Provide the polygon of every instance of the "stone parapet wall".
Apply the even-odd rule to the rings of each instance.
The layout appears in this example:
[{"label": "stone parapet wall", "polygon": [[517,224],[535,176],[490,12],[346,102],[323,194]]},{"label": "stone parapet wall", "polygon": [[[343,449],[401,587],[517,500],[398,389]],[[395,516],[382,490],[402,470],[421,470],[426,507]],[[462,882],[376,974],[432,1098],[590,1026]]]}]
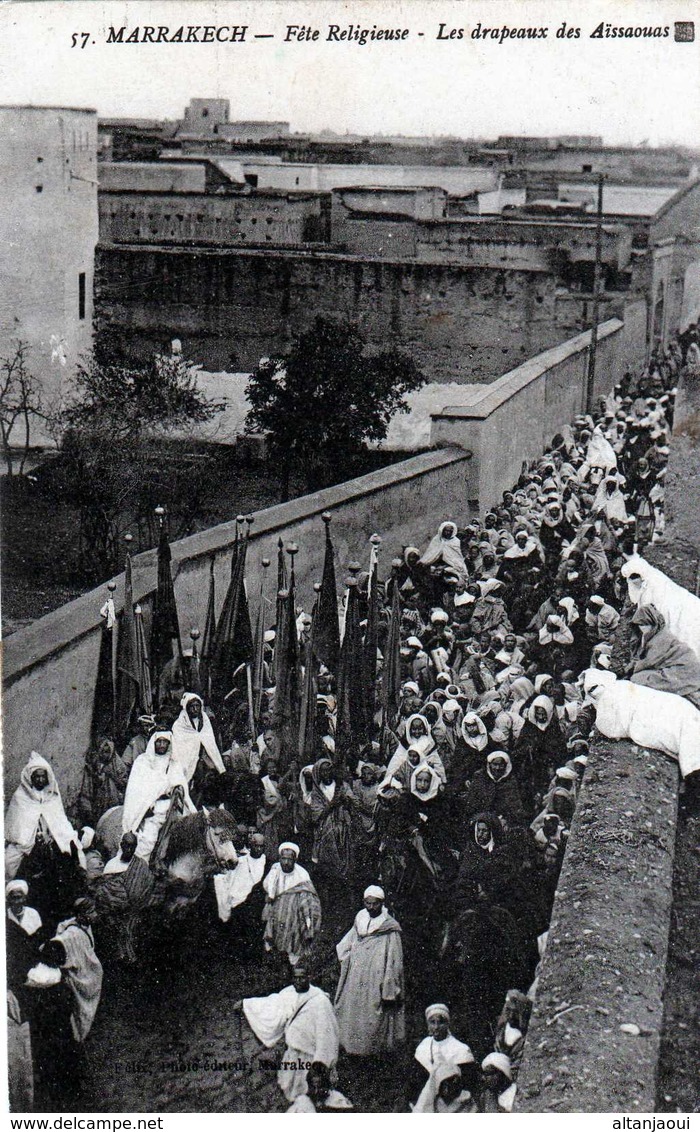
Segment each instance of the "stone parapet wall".
[{"label": "stone parapet wall", "polygon": [[[673,857],[676,824],[678,771],[675,763],[659,752],[639,749],[629,742],[612,742],[599,738],[594,744],[579,798],[558,886],[542,968],[519,1077],[517,1112],[653,1112],[663,1013],[663,996],[671,910]],[[622,1026],[637,1027],[637,1033],[621,1030]]]},{"label": "stone parapet wall", "polygon": [[[468,406],[446,407],[441,413],[433,415],[431,438],[434,444],[462,445],[473,453],[473,481],[477,490],[471,504],[475,510],[483,510],[500,500],[502,492],[517,482],[524,461],[535,460],[551,443],[552,437],[586,409],[586,384],[591,332],[585,331],[521,364],[473,395]],[[600,324],[598,334],[595,397],[607,394],[622,375],[628,358],[623,322],[617,318]]]}]

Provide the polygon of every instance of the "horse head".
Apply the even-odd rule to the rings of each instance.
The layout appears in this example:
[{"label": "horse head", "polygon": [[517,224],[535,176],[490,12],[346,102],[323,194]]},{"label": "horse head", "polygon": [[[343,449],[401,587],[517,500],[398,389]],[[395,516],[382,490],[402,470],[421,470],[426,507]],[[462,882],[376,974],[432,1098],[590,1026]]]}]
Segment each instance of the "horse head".
[{"label": "horse head", "polygon": [[235,820],[229,812],[222,808],[218,808],[207,812],[206,819],[205,846],[210,867],[215,866],[212,871],[216,872],[231,871],[237,867],[238,857],[233,839],[237,829]]}]

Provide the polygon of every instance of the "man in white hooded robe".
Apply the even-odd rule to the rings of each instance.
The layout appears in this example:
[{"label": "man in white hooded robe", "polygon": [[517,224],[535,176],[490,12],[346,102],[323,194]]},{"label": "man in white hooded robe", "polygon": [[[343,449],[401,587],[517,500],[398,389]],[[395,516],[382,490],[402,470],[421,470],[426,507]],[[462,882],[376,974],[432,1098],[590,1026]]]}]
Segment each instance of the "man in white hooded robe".
[{"label": "man in white hooded robe", "polygon": [[188,784],[182,767],[173,758],[171,750],[171,733],[166,731],[155,731],[150,737],[145,752],[135,760],[126,788],[122,817],[122,833],[134,832],[138,839],[136,856],[148,862],[170,808],[173,792],[179,787],[184,812],[195,813],[195,808],[190,798]]},{"label": "man in white hooded robe", "polygon": [[78,835],[65,813],[58,784],[53,770],[47,760],[36,752],[32,752],[28,761],[21,773],[19,786],[14,792],[5,816],[5,860],[6,880],[14,879],[25,856],[30,854],[38,838],[55,844],[62,854],[70,854],[74,845],[80,865],[84,868],[85,859]]}]

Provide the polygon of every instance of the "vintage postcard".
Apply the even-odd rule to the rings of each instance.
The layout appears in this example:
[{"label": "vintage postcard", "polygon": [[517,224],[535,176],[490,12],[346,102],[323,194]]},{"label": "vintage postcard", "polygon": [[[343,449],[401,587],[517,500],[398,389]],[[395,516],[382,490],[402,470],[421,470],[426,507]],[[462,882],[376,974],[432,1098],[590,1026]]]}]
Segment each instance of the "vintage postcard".
[{"label": "vintage postcard", "polygon": [[172,1130],[191,1114],[345,1113],[511,1115],[594,1114],[605,1129],[688,1130],[700,1107],[700,916],[700,12],[693,0],[352,0],[31,0],[0,3],[0,474],[7,1047],[2,1076],[12,1128]]}]

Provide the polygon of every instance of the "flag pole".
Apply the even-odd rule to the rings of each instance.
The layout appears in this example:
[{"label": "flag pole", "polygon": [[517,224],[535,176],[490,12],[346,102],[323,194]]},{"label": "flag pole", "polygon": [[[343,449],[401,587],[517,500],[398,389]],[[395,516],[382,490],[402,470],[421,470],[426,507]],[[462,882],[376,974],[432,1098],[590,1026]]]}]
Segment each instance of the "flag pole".
[{"label": "flag pole", "polygon": [[256,737],[256,729],[252,674],[251,665],[248,661],[245,666],[246,672],[247,699],[248,701],[248,717],[251,736],[251,742],[254,742]]},{"label": "flag pole", "polygon": [[[394,558],[392,562],[392,577],[393,581],[391,610],[389,628],[385,644],[382,677],[382,725],[380,735],[380,749],[381,755],[386,755],[387,739],[387,733],[389,725],[390,698],[396,694],[393,677],[396,677],[396,651],[398,643],[396,637],[398,630],[397,613],[400,617],[400,606],[398,586],[398,578],[402,563],[401,558]],[[391,716],[391,725],[395,724],[395,718]]]},{"label": "flag pole", "polygon": [[264,645],[265,623],[264,611],[266,578],[271,561],[268,557],[261,560],[262,570],[259,598],[259,602],[255,636],[256,640],[254,692],[254,704],[256,719],[259,715],[262,701],[264,661]]},{"label": "flag pole", "polygon": [[379,553],[382,542],[381,536],[375,533],[370,536],[370,566],[368,580],[368,610],[365,640],[366,673],[367,685],[367,740],[372,741],[375,723],[378,634],[378,613]]},{"label": "flag pole", "polygon": [[[190,637],[192,644],[192,655],[190,661],[189,681],[190,686],[190,690],[195,691],[201,695],[202,693],[200,673],[200,664],[196,641],[200,638],[200,629],[196,626],[190,627]],[[196,689],[194,686],[196,682]]]},{"label": "flag pole", "polygon": [[318,623],[321,583],[317,582],[313,585],[315,596],[311,617],[311,622],[305,667],[300,716],[298,753],[301,761],[304,759],[306,750],[310,748],[313,753],[315,746],[314,726],[316,707],[316,695],[318,671],[318,663],[315,653],[315,641]]},{"label": "flag pole", "polygon": [[[256,660],[255,653],[255,641],[253,641],[253,665],[249,659],[245,664],[246,672],[246,689],[247,693],[249,726],[251,735],[251,744],[256,739],[256,716],[253,689],[253,666]],[[250,538],[251,528],[254,522],[254,515],[248,514],[243,518],[246,525],[245,536],[244,536],[246,548]],[[247,602],[247,590],[246,581],[244,575],[242,583],[245,593],[245,597]]]},{"label": "flag pole", "polygon": [[[117,583],[109,582],[107,588],[111,592],[107,603],[111,602],[111,611],[112,625],[107,617],[107,626],[111,631],[111,656],[113,719],[113,735],[116,739],[118,722],[118,633],[113,598]],[[130,556],[133,539],[132,533],[128,532],[123,536],[126,547],[124,566],[126,566],[126,559]]]},{"label": "flag pole", "polygon": [[114,593],[117,584],[111,580],[107,585],[108,593],[107,601],[101,612],[106,620],[106,626],[111,635],[111,672],[112,696],[113,737],[117,735],[118,707],[117,693],[118,681],[118,644],[116,618],[114,602]]}]

